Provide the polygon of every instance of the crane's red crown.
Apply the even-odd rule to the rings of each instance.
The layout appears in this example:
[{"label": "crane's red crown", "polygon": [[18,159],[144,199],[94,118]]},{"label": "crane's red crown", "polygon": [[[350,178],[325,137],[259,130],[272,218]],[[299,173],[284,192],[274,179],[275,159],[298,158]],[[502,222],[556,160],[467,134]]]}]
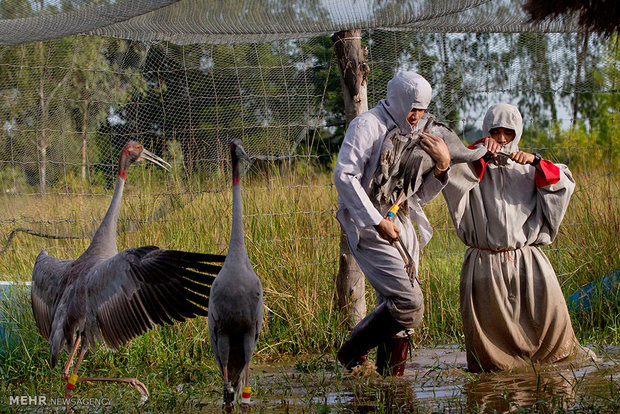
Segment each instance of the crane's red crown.
[{"label": "crane's red crown", "polygon": [[131,164],[139,160],[145,148],[139,143],[135,141],[129,141],[126,145],[121,153],[119,161],[118,172],[119,177],[125,179],[127,171]]}]

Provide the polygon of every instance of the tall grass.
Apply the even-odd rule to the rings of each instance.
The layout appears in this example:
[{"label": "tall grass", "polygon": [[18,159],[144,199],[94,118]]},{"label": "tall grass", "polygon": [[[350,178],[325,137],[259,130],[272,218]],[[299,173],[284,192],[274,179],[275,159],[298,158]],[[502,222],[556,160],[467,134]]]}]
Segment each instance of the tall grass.
[{"label": "tall grass", "polygon": [[[577,177],[579,185],[573,197],[556,242],[549,250],[548,254],[561,282],[563,290],[567,295],[592,282],[600,282],[601,278],[620,268],[620,184],[616,176],[601,174],[594,171],[587,171]],[[578,336],[586,343],[619,343],[620,336],[620,286],[615,284],[615,296],[609,291],[598,291],[594,301],[593,311],[577,311],[573,319]]]},{"label": "tall grass", "polygon": [[[330,173],[306,168],[284,172],[274,168],[267,173],[254,171],[242,180],[247,252],[263,284],[266,309],[265,323],[256,354],[257,359],[277,359],[288,355],[332,353],[346,334],[344,321],[334,305],[334,276],[337,271],[339,226],[335,218],[336,194]],[[194,182],[172,179],[165,181],[150,169],[137,169],[128,177],[120,227],[134,230],[121,232],[117,238],[119,249],[144,245],[157,245],[164,248],[217,253],[226,253],[231,223],[231,194],[226,176],[221,174],[209,181]],[[557,240],[546,249],[566,295],[620,267],[619,243],[618,180],[616,175],[596,175],[586,171],[575,171],[579,183]],[[210,352],[206,317],[156,329],[136,339],[117,353],[102,348],[88,355],[80,371],[101,376],[133,376],[145,371],[148,380],[163,399],[169,394],[172,407],[178,403],[171,388],[181,376],[185,382],[212,381],[216,369]],[[29,280],[35,258],[42,247],[56,257],[75,258],[89,245],[89,238],[110,201],[109,192],[104,195],[0,196],[0,218],[18,217],[45,233],[81,235],[85,239],[53,240],[18,234],[9,248],[0,258],[0,273],[15,281]],[[413,338],[418,344],[463,343],[458,294],[460,268],[465,247],[457,238],[442,198],[438,197],[425,209],[436,234],[422,255],[420,278],[425,296],[425,319]],[[47,343],[38,335],[29,307],[29,297],[23,293],[21,312],[10,311],[17,339],[5,351],[0,365],[2,389],[26,393],[40,389],[60,392],[58,381],[61,367],[49,372]],[[581,341],[601,343],[620,343],[620,324],[616,312],[599,309],[599,315],[574,315],[576,332]],[[19,225],[1,220],[0,233],[5,235]],[[367,287],[368,306],[374,306],[374,292]],[[149,220],[164,210],[168,213],[154,223]],[[11,301],[0,300],[3,312]],[[213,382],[213,393],[219,392],[219,385]],[[133,392],[119,386],[119,392]]]}]

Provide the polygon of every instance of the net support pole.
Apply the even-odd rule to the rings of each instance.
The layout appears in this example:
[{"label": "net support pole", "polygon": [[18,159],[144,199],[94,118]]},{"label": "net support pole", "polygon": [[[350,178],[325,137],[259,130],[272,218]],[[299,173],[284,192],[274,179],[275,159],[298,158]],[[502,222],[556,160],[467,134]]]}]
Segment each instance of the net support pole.
[{"label": "net support pole", "polygon": [[[369,69],[367,61],[367,48],[362,46],[360,29],[336,32],[332,37],[338,62],[341,84],[345,107],[345,113],[347,126],[358,115],[368,110],[367,91],[367,80]],[[350,330],[366,315],[365,288],[365,280],[364,275],[351,253],[347,244],[346,235],[341,229],[339,260],[339,270],[335,278],[338,307],[346,317]]]}]

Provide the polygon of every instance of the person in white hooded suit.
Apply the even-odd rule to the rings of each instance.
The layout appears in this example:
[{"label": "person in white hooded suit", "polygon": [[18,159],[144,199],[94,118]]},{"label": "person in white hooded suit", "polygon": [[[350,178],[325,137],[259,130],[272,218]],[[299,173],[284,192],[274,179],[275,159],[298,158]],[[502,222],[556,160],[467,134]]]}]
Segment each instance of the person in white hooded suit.
[{"label": "person in white hooded suit", "polygon": [[[337,217],[346,235],[351,252],[369,281],[376,290],[379,305],[356,326],[337,354],[339,361],[348,369],[365,362],[368,351],[382,343],[386,349],[379,349],[377,365],[383,374],[402,375],[408,348],[407,332],[420,324],[424,312],[423,296],[417,279],[408,273],[398,252],[392,244],[399,238],[414,260],[415,277],[417,270],[419,251],[429,240],[433,231],[421,208],[441,192],[447,181],[451,157],[445,142],[439,137],[424,133],[420,134],[420,145],[436,163],[433,171],[425,175],[419,188],[407,201],[409,218],[402,219],[397,216],[393,221],[386,219],[380,210],[382,206],[374,205],[369,196],[369,187],[379,163],[383,141],[390,132],[396,129],[403,135],[410,133],[425,123],[426,111],[431,99],[432,86],[421,76],[412,72],[399,72],[388,82],[386,99],[382,100],[372,109],[356,117],[349,125],[334,169],[334,180],[338,193],[338,208]],[[422,240],[417,239],[411,220],[416,221]]]},{"label": "person in white hooded suit", "polygon": [[523,130],[521,114],[516,107],[505,103],[500,103],[489,108],[483,122],[484,137],[471,147],[484,146],[489,150],[488,155],[477,161],[453,166],[451,178],[443,193],[459,238],[469,247],[466,251],[460,277],[460,304],[465,340],[468,369],[474,372],[500,370],[529,366],[533,363],[551,363],[565,358],[573,353],[578,347],[563,294],[553,268],[540,246],[549,245],[555,238],[575,187],[574,179],[567,166],[542,159],[540,155],[520,151],[518,145]]}]

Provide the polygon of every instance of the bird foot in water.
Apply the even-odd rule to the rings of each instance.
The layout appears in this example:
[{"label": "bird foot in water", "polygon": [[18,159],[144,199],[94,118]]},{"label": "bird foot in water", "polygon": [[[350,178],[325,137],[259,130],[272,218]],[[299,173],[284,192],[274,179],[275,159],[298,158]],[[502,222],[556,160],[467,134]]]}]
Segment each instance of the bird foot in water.
[{"label": "bird foot in water", "polygon": [[223,399],[224,403],[228,404],[228,403],[232,404],[234,401],[235,393],[234,389],[231,385],[230,383],[225,383],[223,386]]},{"label": "bird foot in water", "polygon": [[235,393],[234,389],[230,383],[224,383],[223,386],[223,400],[225,404],[225,412],[230,414],[233,410]]}]

